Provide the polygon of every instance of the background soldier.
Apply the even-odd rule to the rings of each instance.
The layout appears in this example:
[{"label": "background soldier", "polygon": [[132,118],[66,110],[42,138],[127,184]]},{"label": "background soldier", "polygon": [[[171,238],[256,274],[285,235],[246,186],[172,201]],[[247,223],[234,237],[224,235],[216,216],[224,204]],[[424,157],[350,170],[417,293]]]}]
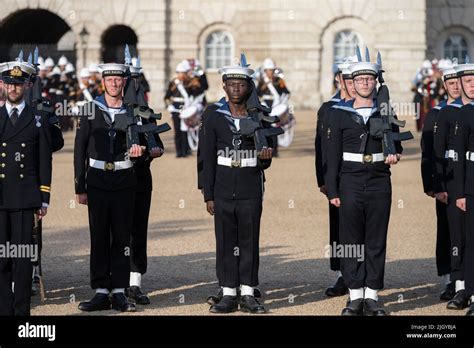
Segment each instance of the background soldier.
[{"label": "background soldier", "polygon": [[194,77],[190,74],[191,66],[187,60],[184,60],[176,66],[176,78],[170,82],[164,98],[166,104],[172,116],[173,122],[173,126],[175,133],[175,137],[176,157],[180,158],[189,156],[191,153],[187,138],[187,132],[181,130],[181,124],[180,113],[187,100],[192,96],[198,96],[204,92],[198,77]]},{"label": "background soldier", "polygon": [[[148,136],[155,136],[156,147],[150,149],[140,160],[135,163],[135,171],[137,179],[137,183],[133,216],[133,224],[130,243],[131,249],[130,259],[131,263],[130,274],[130,287],[128,291],[128,296],[136,303],[142,305],[146,305],[150,303],[149,297],[142,292],[141,285],[142,275],[146,273],[147,269],[147,238],[149,214],[151,205],[152,191],[152,177],[150,165],[154,158],[161,157],[164,152],[164,146],[158,134]],[[132,71],[138,91],[145,92],[145,88],[141,82],[142,70],[138,65],[140,61],[135,59],[133,66],[129,67]],[[143,144],[147,143],[144,140]]]},{"label": "background soldier", "polygon": [[[126,133],[115,128],[115,117],[126,112],[122,97],[127,67],[123,64],[103,64],[99,66],[102,71],[105,94],[94,101],[94,117],[87,119],[80,119],[77,128],[74,151],[75,185],[76,196],[78,203],[88,205],[91,240],[90,266],[91,270],[91,287],[96,290],[96,295],[89,301],[79,303],[79,309],[85,311],[113,309],[124,312],[136,311],[135,305],[129,302],[124,293],[129,286],[130,270],[130,240],[132,228],[134,203],[137,180],[131,159],[143,156],[144,146],[134,145],[128,150],[126,142]],[[109,298],[110,291],[112,295],[112,304]]]},{"label": "background soldier", "polygon": [[[448,98],[430,110],[426,117],[422,133],[421,144],[422,157],[421,162],[421,170],[424,192],[430,197],[435,197],[434,181],[436,169],[434,147],[434,136],[438,129],[438,119],[439,111],[447,105],[452,103],[461,95],[456,72],[452,67],[442,70],[443,82]],[[436,260],[438,275],[442,277],[444,282],[445,288],[440,295],[440,299],[444,301],[449,301],[454,297],[455,291],[455,283],[450,281],[451,245],[448,220],[447,215],[447,207],[445,203],[435,199],[436,203],[437,229],[436,256]]]},{"label": "background soldier", "polygon": [[[30,82],[31,75],[35,74],[35,67],[26,63],[19,57],[17,61],[4,63],[0,69],[7,93],[7,101],[0,109],[0,143],[1,147],[0,168],[0,243],[4,245],[10,243],[19,247],[23,245],[32,246],[32,236],[34,216],[35,212],[42,218],[46,215],[50,197],[52,166],[50,127],[47,117],[40,115],[36,115],[34,109],[25,102],[24,95],[25,89]],[[31,255],[23,255],[23,257],[0,259],[0,315],[30,315],[30,301],[32,281],[32,274]]]},{"label": "background soldier", "polygon": [[[352,76],[345,71],[352,61],[352,58],[346,58],[344,61],[336,64],[336,78],[337,84],[340,88],[336,94],[328,101],[322,104],[318,112],[318,116],[316,129],[315,148],[315,161],[317,182],[321,193],[327,195],[324,179],[327,167],[326,154],[326,141],[327,137],[323,136],[326,134],[329,117],[333,105],[343,104],[352,99],[354,94]],[[330,256],[330,269],[336,272],[337,279],[334,285],[326,289],[325,295],[329,296],[342,296],[348,293],[348,289],[341,274],[340,267],[340,262],[339,258]],[[329,203],[329,235],[330,245],[339,244],[339,219],[338,208]]]},{"label": "background soldier", "polygon": [[[248,68],[243,57],[241,65],[222,68],[223,87],[228,99],[222,98],[205,117],[203,126],[204,196],[208,212],[214,216],[216,239],[216,264],[219,286],[223,287],[223,296],[220,302],[209,307],[211,313],[228,313],[236,310],[240,304],[240,310],[255,313],[264,313],[265,309],[255,297],[254,287],[258,285],[259,248],[260,221],[262,210],[263,187],[264,177],[263,170],[270,166],[272,154],[271,141],[269,143],[270,147],[264,148],[257,156],[253,139],[241,134],[240,124],[249,117],[246,103],[254,86],[251,77],[254,71]],[[237,287],[240,287],[240,299],[237,298]],[[229,157],[230,150],[234,150],[234,156]]]},{"label": "background soldier", "polygon": [[[342,246],[363,246],[363,248],[351,248],[364,251],[362,255],[345,255],[341,260],[341,267],[344,279],[349,289],[350,297],[347,307],[342,311],[342,315],[386,315],[385,311],[378,302],[378,291],[383,288],[386,250],[386,241],[391,205],[390,165],[396,164],[402,151],[400,143],[396,143],[397,155],[388,155],[386,159],[383,153],[382,140],[371,133],[372,120],[382,118],[373,100],[380,66],[369,62],[361,62],[348,66],[354,81],[355,99],[346,106],[332,111],[327,132],[327,158],[328,166],[326,178],[326,186],[328,198],[332,204],[339,208],[340,220],[339,238]],[[393,131],[397,132],[399,127],[393,126]]]},{"label": "background soldier", "polygon": [[[257,88],[258,94],[264,104],[271,108],[279,104],[281,98],[285,95],[290,95],[290,93],[283,78],[281,69],[278,69],[274,61],[270,58],[266,58],[263,63],[262,70],[258,77],[258,84]],[[273,156],[278,158],[278,145],[277,136],[274,136],[273,141]]]}]

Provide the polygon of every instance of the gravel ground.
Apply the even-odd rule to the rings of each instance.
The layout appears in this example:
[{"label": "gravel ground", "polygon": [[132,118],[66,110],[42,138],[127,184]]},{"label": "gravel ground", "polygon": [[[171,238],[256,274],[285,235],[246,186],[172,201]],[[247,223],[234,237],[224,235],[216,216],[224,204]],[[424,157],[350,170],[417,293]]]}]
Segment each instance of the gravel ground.
[{"label": "gravel ground", "polygon": [[[271,315],[339,315],[347,297],[329,299],[324,294],[325,288],[334,282],[336,276],[329,269],[329,261],[324,254],[328,240],[328,207],[326,198],[319,192],[315,181],[314,152],[315,112],[302,111],[297,114],[297,122],[294,142],[289,149],[284,149],[267,172],[267,182],[261,233],[261,261],[260,276],[264,302]],[[148,292],[152,303],[148,306],[140,306],[134,315],[208,315],[206,297],[218,289],[215,274],[215,244],[212,218],[206,213],[201,194],[196,188],[196,156],[184,159],[175,158],[171,131],[164,136],[167,153],[153,163],[154,189],[149,228],[148,246],[149,268],[143,280],[144,291]],[[380,297],[391,315],[459,315],[465,313],[448,311],[438,297],[442,287],[436,273],[435,258],[435,218],[434,201],[423,194],[419,168],[420,162],[419,135],[415,139],[405,144],[405,154],[402,162],[393,169],[393,202],[389,232],[385,288]],[[43,266],[47,300],[40,303],[38,295],[33,298],[32,315],[85,315],[77,309],[77,303],[93,296],[89,283],[89,254],[90,242],[86,207],[74,205],[73,165],[72,163],[74,134],[68,132],[64,149],[54,155],[54,172],[51,207],[44,224]],[[112,310],[99,314],[120,315]],[[414,120],[408,118],[409,128],[413,128]]]}]

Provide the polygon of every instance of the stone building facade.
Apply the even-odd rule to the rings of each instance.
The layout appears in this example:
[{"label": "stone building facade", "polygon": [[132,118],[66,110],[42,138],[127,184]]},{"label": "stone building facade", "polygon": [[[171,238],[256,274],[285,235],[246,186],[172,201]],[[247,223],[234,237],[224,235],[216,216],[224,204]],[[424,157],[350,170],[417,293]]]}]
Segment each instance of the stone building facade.
[{"label": "stone building facade", "polygon": [[[130,42],[138,52],[152,89],[151,100],[153,106],[160,107],[168,79],[172,77],[176,64],[184,58],[197,57],[207,70],[211,86],[208,95],[210,101],[222,96],[220,80],[216,68],[221,64],[232,61],[244,51],[253,67],[258,67],[266,57],[272,57],[283,70],[292,95],[292,102],[296,108],[315,108],[332,94],[332,65],[337,56],[354,52],[355,45],[368,46],[374,61],[377,51],[381,51],[387,82],[391,88],[392,99],[396,101],[410,101],[412,97],[410,89],[415,72],[425,57],[463,56],[467,53],[474,57],[474,0],[291,0],[258,0],[245,2],[234,0],[87,0],[76,1],[55,0],[3,0],[0,15],[0,46],[4,57],[13,55],[12,49],[25,44],[38,42],[68,54],[78,67],[113,57],[125,40]],[[86,38],[83,34],[84,29],[90,34]]]}]

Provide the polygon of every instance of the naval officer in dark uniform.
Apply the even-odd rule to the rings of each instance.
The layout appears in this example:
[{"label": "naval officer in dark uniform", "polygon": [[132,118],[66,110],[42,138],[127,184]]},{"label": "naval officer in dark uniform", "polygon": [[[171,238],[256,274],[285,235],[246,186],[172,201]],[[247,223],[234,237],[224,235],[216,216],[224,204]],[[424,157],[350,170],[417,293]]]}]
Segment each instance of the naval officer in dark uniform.
[{"label": "naval officer in dark uniform", "polygon": [[[384,157],[381,139],[371,134],[371,120],[381,117],[374,99],[380,65],[368,62],[359,62],[349,66],[349,70],[352,75],[356,94],[354,100],[343,106],[335,106],[330,117],[327,132],[327,166],[326,183],[327,195],[330,203],[339,208],[340,222],[339,235],[341,244],[347,251],[341,261],[341,268],[344,280],[349,289],[350,298],[346,308],[342,311],[342,315],[385,315],[386,313],[378,301],[378,291],[384,287],[386,244],[391,204],[391,193],[390,166],[398,162],[402,149],[401,144],[396,142],[397,154]],[[398,127],[394,126],[393,131],[398,132]],[[352,255],[349,251],[355,251]]]},{"label": "naval officer in dark uniform", "polygon": [[31,81],[31,77],[35,72],[34,66],[19,60],[5,63],[0,66],[1,76],[6,88],[7,98],[5,105],[0,108],[0,244],[18,248],[22,246],[29,246],[30,255],[18,255],[12,258],[6,255],[0,259],[0,315],[30,315],[30,301],[32,281],[32,262],[38,255],[38,250],[34,253],[32,241],[34,214],[38,214],[40,219],[46,215],[50,199],[52,167],[52,147],[49,122],[47,116],[37,114],[25,101],[24,96],[25,90]]},{"label": "naval officer in dark uniform", "polygon": [[[212,112],[205,113],[202,138],[203,142],[202,154],[204,163],[203,190],[207,211],[214,216],[217,254],[216,259],[217,278],[224,294],[221,300],[209,308],[211,313],[228,313],[238,309],[253,313],[264,313],[265,309],[255,297],[254,287],[258,285],[260,221],[261,217],[264,186],[264,170],[270,166],[272,156],[271,139],[268,146],[257,155],[253,139],[242,135],[240,131],[240,122],[248,117],[246,103],[254,86],[251,78],[253,71],[244,64],[222,68],[223,86],[227,96],[211,107]],[[236,297],[238,288],[240,288],[240,298]]]},{"label": "naval officer in dark uniform", "polygon": [[[74,154],[75,182],[76,198],[79,204],[88,204],[91,244],[90,267],[92,288],[96,290],[96,295],[89,301],[79,303],[79,309],[85,311],[105,310],[110,308],[120,311],[136,311],[135,304],[131,303],[125,295],[125,289],[129,287],[130,273],[130,238],[132,229],[134,204],[137,181],[133,161],[144,154],[145,146],[134,145],[128,150],[126,142],[126,133],[115,128],[114,124],[116,115],[127,112],[122,97],[128,68],[123,64],[108,63],[100,65],[105,93],[94,101],[94,114],[80,120],[76,134]],[[112,302],[108,297],[112,293]]]}]

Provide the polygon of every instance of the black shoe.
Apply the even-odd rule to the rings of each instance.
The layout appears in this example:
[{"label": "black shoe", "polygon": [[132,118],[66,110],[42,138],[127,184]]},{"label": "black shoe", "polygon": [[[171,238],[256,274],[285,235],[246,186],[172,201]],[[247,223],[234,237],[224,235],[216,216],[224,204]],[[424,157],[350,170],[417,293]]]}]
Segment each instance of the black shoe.
[{"label": "black shoe", "polygon": [[469,298],[466,294],[465,290],[459,290],[452,299],[448,302],[447,307],[447,309],[460,310],[467,308],[469,305]]},{"label": "black shoe", "polygon": [[338,278],[336,282],[333,286],[326,289],[325,294],[330,297],[333,297],[342,296],[346,295],[349,291],[348,287],[345,284],[343,277],[342,276]]},{"label": "black shoe", "polygon": [[261,305],[259,301],[253,296],[249,295],[245,295],[240,297],[239,303],[241,311],[256,314],[263,314],[267,313],[263,305]]},{"label": "black shoe", "polygon": [[440,300],[444,301],[448,301],[452,299],[455,295],[455,284],[454,282],[450,282],[450,283],[446,285],[446,287],[442,293],[440,295]]},{"label": "black shoe", "polygon": [[259,288],[254,288],[254,297],[257,298],[261,298],[261,292]]},{"label": "black shoe", "polygon": [[467,310],[466,316],[474,316],[474,303],[471,303],[471,304],[468,311]]},{"label": "black shoe", "polygon": [[209,311],[212,313],[222,314],[225,313],[230,313],[235,311],[238,309],[238,305],[237,296],[230,296],[226,295],[222,297],[222,298],[219,302],[211,306]]},{"label": "black shoe", "polygon": [[343,309],[341,315],[344,316],[359,316],[363,315],[364,301],[365,300],[361,298],[351,301],[349,301],[346,308]]},{"label": "black shoe", "polygon": [[372,299],[365,299],[364,302],[364,315],[367,316],[385,316],[387,315],[385,311],[382,307],[378,305],[378,301],[376,301]]},{"label": "black shoe", "polygon": [[38,294],[40,290],[40,280],[39,276],[34,276],[32,282],[31,296],[34,296]]},{"label": "black shoe", "polygon": [[216,304],[219,303],[223,296],[223,291],[221,287],[217,295],[211,295],[207,298],[206,302],[211,306]]},{"label": "black shoe", "polygon": [[144,294],[138,286],[131,286],[128,290],[127,294],[128,298],[132,300],[137,304],[142,305],[146,305],[150,304],[150,300],[148,296]]},{"label": "black shoe", "polygon": [[135,312],[136,310],[135,304],[129,302],[127,298],[124,293],[116,293],[112,295],[112,309],[123,312]]},{"label": "black shoe", "polygon": [[96,294],[90,301],[80,302],[80,303],[78,307],[80,310],[89,312],[91,311],[108,310],[111,308],[111,304],[110,299],[108,294],[96,293]]}]

